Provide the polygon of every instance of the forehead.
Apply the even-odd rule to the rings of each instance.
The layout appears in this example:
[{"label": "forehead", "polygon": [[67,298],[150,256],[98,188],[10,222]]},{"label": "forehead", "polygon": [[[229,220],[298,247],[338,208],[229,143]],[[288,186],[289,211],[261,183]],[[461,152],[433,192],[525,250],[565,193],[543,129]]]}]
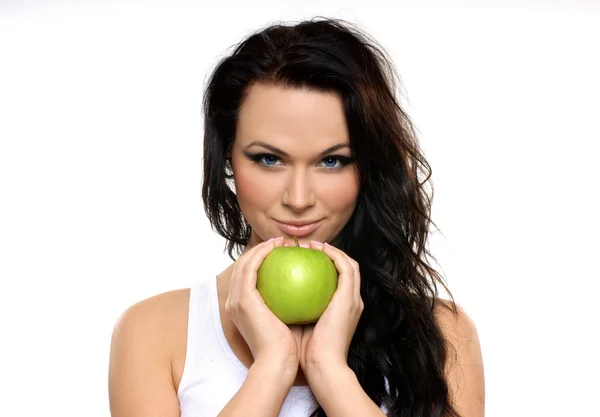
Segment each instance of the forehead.
[{"label": "forehead", "polygon": [[299,146],[320,148],[327,145],[348,140],[348,132],[342,102],[338,95],[332,92],[325,92],[302,88],[294,88],[271,84],[258,83],[250,86],[240,109],[238,120],[236,139],[242,145],[258,139],[278,146],[291,148]]}]

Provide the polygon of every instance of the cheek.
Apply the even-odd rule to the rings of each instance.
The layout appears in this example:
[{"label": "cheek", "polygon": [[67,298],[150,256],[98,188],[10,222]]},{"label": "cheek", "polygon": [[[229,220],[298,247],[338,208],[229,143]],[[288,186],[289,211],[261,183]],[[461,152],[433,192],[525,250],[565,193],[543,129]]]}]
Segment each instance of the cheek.
[{"label": "cheek", "polygon": [[241,209],[246,214],[251,215],[250,211],[265,209],[269,207],[275,194],[275,187],[266,187],[264,179],[259,175],[254,174],[244,175],[243,170],[239,170],[240,174],[236,176],[235,184],[237,199]]},{"label": "cheek", "polygon": [[328,207],[331,212],[341,212],[348,211],[352,212],[355,206],[359,191],[359,181],[357,175],[348,175],[348,176],[332,182],[330,183],[325,183],[324,187],[322,191],[324,198],[327,203]]}]

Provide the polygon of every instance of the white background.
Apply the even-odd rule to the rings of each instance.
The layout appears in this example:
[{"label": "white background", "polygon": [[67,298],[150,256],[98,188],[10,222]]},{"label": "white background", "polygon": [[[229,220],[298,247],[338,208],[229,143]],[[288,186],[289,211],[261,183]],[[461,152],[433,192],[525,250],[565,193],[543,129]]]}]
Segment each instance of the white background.
[{"label": "white background", "polygon": [[124,309],[135,302],[166,290],[187,287],[202,277],[219,272],[231,262],[223,252],[225,241],[210,230],[200,199],[202,145],[201,98],[206,75],[224,52],[246,34],[277,20],[295,20],[320,15],[343,18],[360,25],[383,45],[393,58],[405,85],[408,111],[419,130],[422,145],[433,170],[435,193],[433,217],[444,234],[434,234],[431,243],[453,295],[478,324],[485,363],[488,417],[597,415],[599,367],[595,300],[598,280],[597,257],[600,207],[598,203],[599,80],[600,8],[590,1],[488,2],[422,2],[419,9],[406,2],[338,1],[186,2],[3,2],[0,13],[0,416],[108,416],[107,369],[112,326]]}]

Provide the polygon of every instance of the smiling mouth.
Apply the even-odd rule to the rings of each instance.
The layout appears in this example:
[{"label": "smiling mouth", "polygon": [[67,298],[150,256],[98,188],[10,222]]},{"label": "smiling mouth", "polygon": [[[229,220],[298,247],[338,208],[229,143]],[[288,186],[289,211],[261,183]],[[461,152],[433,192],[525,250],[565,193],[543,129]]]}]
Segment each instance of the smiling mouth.
[{"label": "smiling mouth", "polygon": [[288,235],[293,236],[297,236],[299,237],[306,236],[312,233],[321,225],[323,221],[322,220],[314,223],[301,226],[296,226],[279,222],[276,222],[280,230]]}]

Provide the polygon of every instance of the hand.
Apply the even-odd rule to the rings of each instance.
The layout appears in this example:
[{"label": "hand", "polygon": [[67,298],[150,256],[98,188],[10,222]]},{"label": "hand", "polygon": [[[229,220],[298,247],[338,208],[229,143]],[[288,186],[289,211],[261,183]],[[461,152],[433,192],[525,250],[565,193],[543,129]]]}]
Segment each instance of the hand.
[{"label": "hand", "polygon": [[275,247],[283,246],[283,238],[278,238],[257,245],[242,255],[234,264],[228,297],[225,306],[225,310],[238,329],[248,345],[253,355],[255,363],[275,363],[280,360],[284,368],[282,374],[290,375],[292,382],[297,372],[299,361],[299,342],[301,335],[301,328],[291,329],[278,319],[268,308],[256,288],[257,276],[257,271],[265,258]]},{"label": "hand", "polygon": [[334,262],[339,274],[337,290],[334,294],[330,303],[315,325],[305,326],[303,331],[301,345],[300,364],[309,383],[314,373],[323,372],[326,368],[335,369],[348,368],[347,359],[349,346],[364,308],[364,304],[360,292],[360,277],[359,264],[342,251],[332,246],[312,242],[310,248],[324,251]]}]

